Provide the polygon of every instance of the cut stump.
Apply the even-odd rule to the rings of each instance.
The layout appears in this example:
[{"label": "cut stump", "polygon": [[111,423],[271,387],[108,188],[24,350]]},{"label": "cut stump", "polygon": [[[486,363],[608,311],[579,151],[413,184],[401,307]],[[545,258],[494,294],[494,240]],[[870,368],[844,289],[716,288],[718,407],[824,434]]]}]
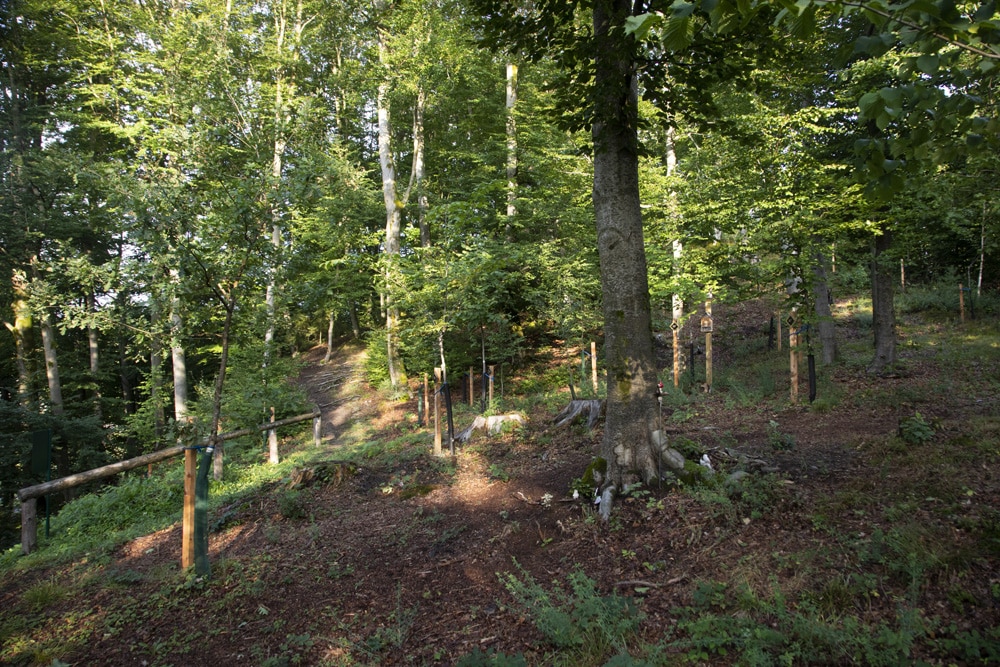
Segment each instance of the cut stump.
[{"label": "cut stump", "polygon": [[316,463],[308,467],[294,469],[287,486],[291,489],[299,487],[308,487],[320,483],[332,486],[338,486],[357,471],[357,466],[353,463],[341,461],[326,461]]},{"label": "cut stump", "polygon": [[605,409],[605,401],[598,399],[577,399],[571,401],[554,419],[556,428],[572,423],[583,416],[587,418],[587,429],[593,429],[603,414]]},{"label": "cut stump", "polygon": [[472,424],[455,436],[455,442],[466,443],[477,430],[486,430],[488,434],[494,435],[500,432],[505,424],[525,425],[526,421],[525,417],[518,413],[509,413],[511,414],[488,416],[490,417],[477,416]]}]

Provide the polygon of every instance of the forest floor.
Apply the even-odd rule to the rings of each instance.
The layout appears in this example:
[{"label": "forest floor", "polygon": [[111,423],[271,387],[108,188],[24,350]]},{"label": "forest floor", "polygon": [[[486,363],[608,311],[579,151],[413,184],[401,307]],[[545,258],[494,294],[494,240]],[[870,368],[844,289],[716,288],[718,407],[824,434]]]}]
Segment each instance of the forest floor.
[{"label": "forest floor", "polygon": [[[691,458],[707,453],[722,479],[735,467],[751,472],[734,490],[721,483],[688,490],[671,484],[640,490],[618,501],[611,522],[602,524],[590,499],[572,500],[570,487],[599,452],[602,432],[577,425],[555,429],[551,419],[569,399],[568,390],[547,401],[520,404],[528,424],[493,436],[478,434],[452,458],[430,457],[431,432],[419,426],[414,402],[389,401],[361,380],[361,349],[346,344],[327,365],[319,348],[308,351],[300,382],[324,413],[323,443],[311,462],[282,481],[266,484],[234,505],[212,511],[211,580],[186,577],[179,570],[179,525],[129,542],[107,557],[2,576],[3,653],[8,664],[145,665],[363,665],[452,664],[470,653],[490,665],[480,652],[522,653],[527,664],[602,664],[615,651],[614,640],[595,649],[586,632],[562,644],[535,626],[548,612],[544,598],[522,605],[503,572],[553,591],[557,580],[566,593],[549,600],[583,619],[585,601],[626,598],[642,619],[623,642],[652,663],[751,664],[750,649],[793,663],[873,664],[886,655],[938,664],[977,664],[998,659],[989,633],[1000,624],[1000,360],[995,326],[904,322],[899,371],[882,379],[867,376],[861,356],[822,373],[816,402],[789,404],[787,379],[777,371],[789,353],[767,350],[767,309],[751,304],[716,311],[715,372],[721,386],[710,394],[668,394],[663,413],[666,433]],[[864,348],[865,326],[842,305],[838,332],[846,345]],[[579,361],[578,351],[562,349],[545,363],[554,374]],[[28,593],[48,582],[64,593],[39,602]],[[587,574],[595,590],[570,588],[575,571]],[[455,415],[459,430],[476,414],[466,406]],[[30,629],[13,623],[14,614],[31,616]],[[824,641],[851,644],[838,656]],[[900,428],[923,430],[907,443]],[[510,395],[517,391],[518,377],[505,380]]]}]

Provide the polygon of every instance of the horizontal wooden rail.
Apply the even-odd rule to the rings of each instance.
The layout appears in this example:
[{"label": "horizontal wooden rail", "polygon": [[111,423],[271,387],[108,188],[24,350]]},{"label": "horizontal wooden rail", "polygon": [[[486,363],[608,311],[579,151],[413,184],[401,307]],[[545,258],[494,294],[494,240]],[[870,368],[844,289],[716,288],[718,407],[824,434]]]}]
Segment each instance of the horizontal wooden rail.
[{"label": "horizontal wooden rail", "polygon": [[[16,494],[22,503],[21,513],[22,531],[22,552],[27,554],[34,550],[37,543],[37,498],[93,481],[109,477],[128,470],[166,460],[181,455],[188,447],[184,445],[176,445],[154,452],[36,485],[20,489]],[[215,441],[225,441],[320,417],[322,412],[316,410],[310,413],[263,424],[259,426],[218,435]],[[207,441],[201,446],[207,446]]]}]

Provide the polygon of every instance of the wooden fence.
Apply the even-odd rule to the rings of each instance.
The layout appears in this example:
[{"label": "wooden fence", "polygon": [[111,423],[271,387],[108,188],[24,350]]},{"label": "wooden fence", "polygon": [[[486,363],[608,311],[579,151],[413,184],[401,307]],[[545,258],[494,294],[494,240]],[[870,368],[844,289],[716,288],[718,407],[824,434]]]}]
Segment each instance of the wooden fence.
[{"label": "wooden fence", "polygon": [[[180,455],[193,448],[183,445],[176,445],[144,455],[21,489],[16,493],[21,503],[21,539],[22,553],[26,555],[37,549],[37,499],[46,495],[81,485],[88,482],[106,478],[131,469],[167,460]],[[225,441],[270,430],[311,419],[314,421],[314,442],[319,445],[321,429],[321,414],[318,409],[310,413],[219,435],[215,441]],[[194,501],[193,496],[189,500],[186,483],[185,488],[185,507]]]}]

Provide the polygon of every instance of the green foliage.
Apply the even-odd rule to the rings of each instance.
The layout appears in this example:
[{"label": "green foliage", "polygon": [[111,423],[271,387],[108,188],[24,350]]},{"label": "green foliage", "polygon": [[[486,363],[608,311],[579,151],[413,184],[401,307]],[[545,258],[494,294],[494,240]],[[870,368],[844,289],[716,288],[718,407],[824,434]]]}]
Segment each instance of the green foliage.
[{"label": "green foliage", "polygon": [[279,511],[282,516],[287,519],[305,519],[308,515],[308,503],[309,497],[307,493],[297,489],[287,489],[277,493],[277,499]]},{"label": "green foliage", "polygon": [[[230,357],[223,397],[222,414],[224,421],[223,430],[233,430],[257,426],[270,419],[270,408],[275,407],[275,420],[298,415],[309,411],[309,403],[305,391],[289,380],[297,375],[301,363],[289,358],[274,358],[266,368],[262,368],[263,348],[258,346],[234,346],[230,351]],[[199,391],[194,413],[207,423],[211,414],[211,399],[213,391],[210,386],[201,386]],[[309,424],[302,424],[298,428],[306,428]]]},{"label": "green foliage", "polygon": [[928,443],[934,438],[935,432],[934,426],[927,422],[919,412],[915,412],[912,416],[901,419],[899,425],[899,435],[901,439],[909,445],[920,446]]},{"label": "green foliage", "polygon": [[114,486],[107,487],[100,492],[87,494],[67,504],[52,520],[52,530],[61,540],[81,546],[88,545],[95,547],[114,544],[118,541],[136,535],[147,534],[179,518],[183,500],[183,488],[181,484],[168,484],[159,478],[146,479],[139,476],[131,476]]},{"label": "green foliage", "polygon": [[381,388],[388,387],[390,380],[388,370],[388,356],[385,329],[376,329],[365,334],[365,341],[366,353],[363,368],[367,382],[373,386]]},{"label": "green foliage", "polygon": [[455,663],[455,667],[528,667],[528,664],[523,655],[520,653],[514,656],[509,656],[501,652],[497,652],[491,648],[484,652],[477,647],[473,651],[473,652],[462,657]]},{"label": "green foliage", "polygon": [[613,594],[609,597],[602,597],[596,590],[595,583],[579,570],[567,575],[568,591],[556,582],[550,591],[546,590],[515,562],[519,574],[505,573],[499,575],[501,582],[519,605],[524,608],[546,640],[561,650],[572,652],[578,659],[599,664],[611,653],[626,653],[626,644],[634,637],[644,616],[629,600]]},{"label": "green foliage", "polygon": [[795,445],[795,438],[790,434],[785,433],[780,430],[780,425],[774,420],[769,421],[767,436],[768,438],[768,443],[774,451],[787,451],[793,449]]},{"label": "green foliage", "polygon": [[728,585],[712,582],[699,582],[693,594],[693,605],[675,610],[679,638],[667,644],[669,648],[682,651],[687,661],[698,663],[737,659],[737,664],[756,666],[787,664],[851,663],[858,661],[871,665],[895,665],[907,662],[916,641],[925,635],[927,628],[920,615],[907,608],[899,610],[893,622],[880,621],[867,625],[853,616],[827,618],[806,602],[793,606],[776,585],[767,597],[759,597],[746,586],[738,586],[731,590]]}]

